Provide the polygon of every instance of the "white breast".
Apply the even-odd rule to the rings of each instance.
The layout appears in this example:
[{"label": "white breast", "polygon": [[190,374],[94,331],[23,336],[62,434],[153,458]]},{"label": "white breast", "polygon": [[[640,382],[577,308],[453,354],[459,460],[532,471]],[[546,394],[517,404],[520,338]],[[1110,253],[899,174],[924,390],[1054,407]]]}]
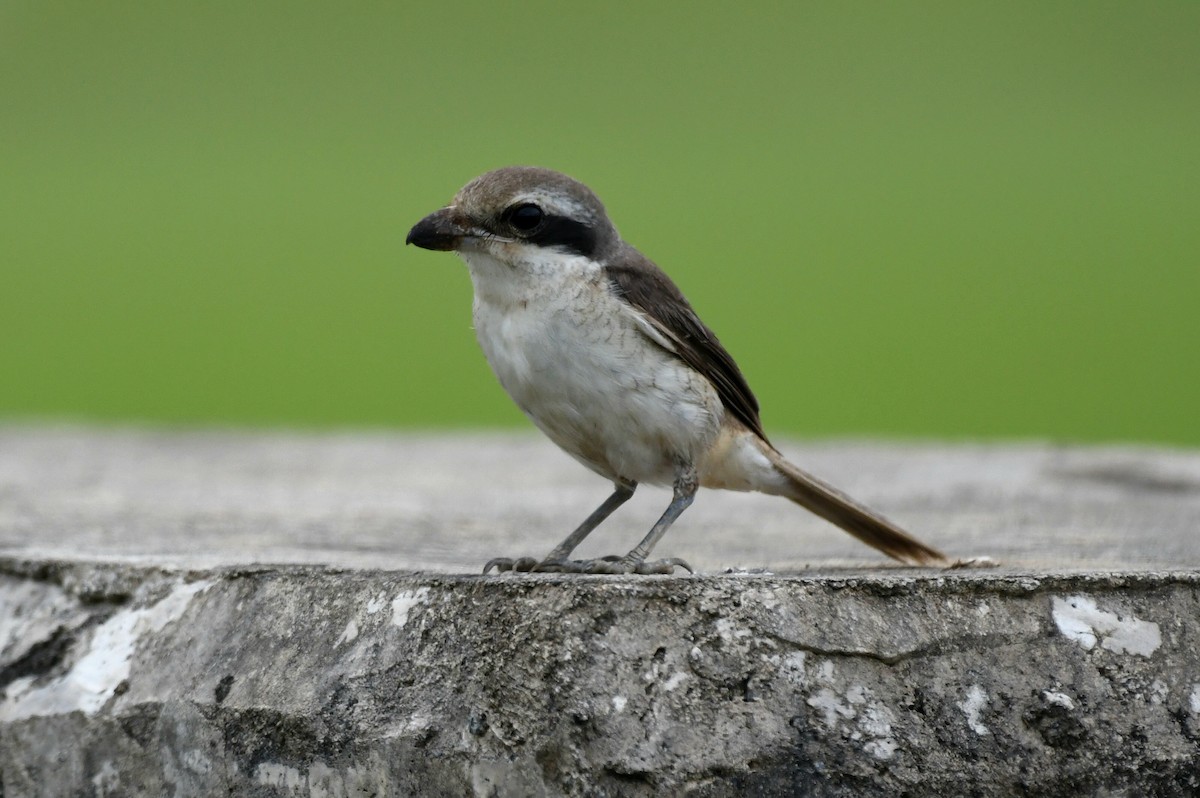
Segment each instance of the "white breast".
[{"label": "white breast", "polygon": [[505,389],[532,421],[560,447],[607,478],[670,485],[680,462],[695,462],[717,435],[724,410],[710,383],[646,336],[633,309],[610,292],[599,265],[583,257],[550,254],[529,247],[526,252],[506,252],[517,264],[513,266],[480,252],[463,252],[475,287],[474,320],[477,337],[488,361]]}]

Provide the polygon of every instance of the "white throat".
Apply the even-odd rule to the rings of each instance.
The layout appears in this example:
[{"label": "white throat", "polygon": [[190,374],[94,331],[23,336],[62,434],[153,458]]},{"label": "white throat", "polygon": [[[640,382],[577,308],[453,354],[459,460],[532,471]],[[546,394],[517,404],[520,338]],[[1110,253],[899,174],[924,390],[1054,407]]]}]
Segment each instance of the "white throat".
[{"label": "white throat", "polygon": [[501,249],[503,258],[482,249],[464,250],[459,253],[468,266],[475,293],[476,312],[480,303],[494,306],[497,311],[506,312],[517,306],[528,308],[531,303],[559,304],[564,295],[578,294],[582,287],[589,284],[597,285],[602,278],[602,265],[584,256],[561,253],[522,243],[491,244]]}]

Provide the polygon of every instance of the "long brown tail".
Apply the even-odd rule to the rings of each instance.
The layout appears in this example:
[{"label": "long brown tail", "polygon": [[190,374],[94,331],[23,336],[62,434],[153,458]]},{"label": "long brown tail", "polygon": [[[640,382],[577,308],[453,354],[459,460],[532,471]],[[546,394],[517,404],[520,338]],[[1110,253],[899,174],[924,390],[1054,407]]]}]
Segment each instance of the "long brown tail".
[{"label": "long brown tail", "polygon": [[793,465],[773,449],[767,453],[776,469],[787,478],[789,489],[783,495],[817,515],[831,522],[868,545],[901,562],[916,565],[949,566],[950,562],[943,554],[915,539],[895,524],[867,508],[833,487]]}]

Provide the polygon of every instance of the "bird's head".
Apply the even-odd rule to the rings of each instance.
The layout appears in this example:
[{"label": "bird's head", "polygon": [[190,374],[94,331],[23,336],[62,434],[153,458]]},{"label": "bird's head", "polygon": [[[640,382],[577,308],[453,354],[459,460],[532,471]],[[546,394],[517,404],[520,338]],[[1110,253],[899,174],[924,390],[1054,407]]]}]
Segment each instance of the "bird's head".
[{"label": "bird's head", "polygon": [[587,186],[559,172],[538,167],[506,167],[483,174],[463,187],[449,205],[425,217],[410,230],[405,242],[430,250],[485,253],[503,262],[514,263],[548,251],[599,260],[619,245],[620,239],[601,202]]}]

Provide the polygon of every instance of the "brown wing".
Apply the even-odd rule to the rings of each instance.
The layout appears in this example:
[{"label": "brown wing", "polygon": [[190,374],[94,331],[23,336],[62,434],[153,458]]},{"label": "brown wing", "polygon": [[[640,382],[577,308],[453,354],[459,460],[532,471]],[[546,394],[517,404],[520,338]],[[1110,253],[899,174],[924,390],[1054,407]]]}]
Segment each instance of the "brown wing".
[{"label": "brown wing", "polygon": [[643,313],[674,346],[672,352],[713,383],[725,408],[765,441],[766,437],[759,416],[759,405],[736,363],[714,334],[699,318],[679,289],[663,271],[627,244],[618,257],[612,259],[605,269],[616,295]]}]

